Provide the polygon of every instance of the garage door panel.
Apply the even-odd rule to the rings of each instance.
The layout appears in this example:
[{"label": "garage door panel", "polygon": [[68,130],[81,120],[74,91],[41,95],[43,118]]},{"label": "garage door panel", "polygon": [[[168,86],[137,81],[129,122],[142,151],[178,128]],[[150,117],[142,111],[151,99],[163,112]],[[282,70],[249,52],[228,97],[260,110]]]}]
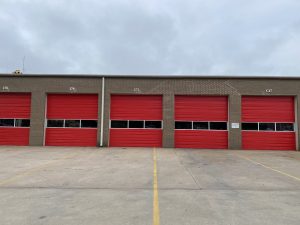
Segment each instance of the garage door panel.
[{"label": "garage door panel", "polygon": [[175,148],[187,148],[210,149],[228,149],[228,128],[223,126],[227,124],[228,118],[228,96],[203,96],[199,95],[195,96],[189,95],[177,95],[175,98]]},{"label": "garage door panel", "polygon": [[295,150],[296,148],[295,136],[295,132],[267,132],[247,131],[243,131],[242,134],[242,147],[243,149],[254,150]]},{"label": "garage door panel", "polygon": [[113,125],[111,124],[109,145],[113,147],[162,147],[162,131],[161,126],[154,127],[152,124],[149,128],[149,123],[152,121],[156,121],[161,123],[162,119],[162,96],[156,95],[111,95],[110,118],[111,121],[119,121],[119,124],[115,123]]},{"label": "garage door panel", "polygon": [[175,147],[178,148],[190,148],[211,149],[227,149],[228,147],[228,132],[226,131],[209,131],[189,130],[175,130]]},{"label": "garage door panel", "polygon": [[175,96],[175,120],[191,120],[195,121],[199,120],[204,121],[227,121],[228,115],[228,103],[227,96],[184,96],[178,95],[180,96]]},{"label": "garage door panel", "polygon": [[26,118],[30,118],[31,102],[31,94],[25,93],[1,93],[0,96],[0,118],[20,118],[18,119]]},{"label": "garage door panel", "polygon": [[50,119],[98,119],[98,94],[49,94],[47,100],[47,118]]},{"label": "garage door panel", "polygon": [[132,129],[110,129],[110,143],[109,143],[111,147],[125,147],[123,146],[130,147],[162,147],[162,130]]},{"label": "garage door panel", "polygon": [[44,143],[48,146],[96,146],[97,142],[97,129],[91,129],[63,128],[47,128],[46,131],[46,143]]},{"label": "garage door panel", "polygon": [[[29,128],[31,113],[31,93],[0,93],[0,117],[1,121],[0,134],[0,145],[25,146],[29,145],[29,136],[30,128]],[[23,125],[25,124],[18,119],[22,119],[28,121],[28,125]]]},{"label": "garage door panel", "polygon": [[244,96],[242,98],[242,121],[245,122],[295,122],[294,97],[290,96]]},{"label": "garage door panel", "polygon": [[[296,150],[296,135],[293,129],[295,119],[294,96],[242,96],[242,103],[242,148],[252,150]],[[289,123],[290,128],[284,125],[284,123]]]},{"label": "garage door panel", "polygon": [[162,96],[148,95],[111,95],[111,104],[110,119],[115,120],[162,120]]},{"label": "garage door panel", "polygon": [[17,128],[13,127],[11,128],[0,128],[0,145],[4,145],[23,146],[28,146],[29,144],[29,135],[30,129],[28,128]]},{"label": "garage door panel", "polygon": [[[98,94],[48,94],[47,101],[47,118],[48,120],[47,125],[52,128],[46,128],[46,134],[45,145],[50,146],[97,146],[97,128],[85,128],[78,126],[85,120],[91,120],[98,121]],[[60,120],[60,123],[54,123],[49,120]],[[73,128],[67,128],[72,124]],[[49,121],[52,123],[48,123]]]}]

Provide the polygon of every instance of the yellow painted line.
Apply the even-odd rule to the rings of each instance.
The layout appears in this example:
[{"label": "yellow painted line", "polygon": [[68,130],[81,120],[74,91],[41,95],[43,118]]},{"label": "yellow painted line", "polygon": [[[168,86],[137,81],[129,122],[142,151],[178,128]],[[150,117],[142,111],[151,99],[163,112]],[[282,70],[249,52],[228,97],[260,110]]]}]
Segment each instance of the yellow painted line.
[{"label": "yellow painted line", "polygon": [[157,169],[157,152],[155,147],[153,150],[153,225],[160,225],[160,220],[159,205],[158,190],[158,186]]},{"label": "yellow painted line", "polygon": [[0,181],[0,186],[1,186],[5,185],[10,184],[21,178],[28,176],[42,169],[49,167],[49,166],[59,162],[61,162],[61,160],[69,159],[74,157],[78,155],[78,153],[74,154],[68,154],[68,155],[58,159],[54,161],[51,161],[41,165],[27,170],[17,174],[16,175],[6,179]]},{"label": "yellow painted line", "polygon": [[300,181],[300,178],[289,174],[285,172],[281,171],[277,169],[275,169],[269,166],[263,164],[259,162],[253,160],[249,158],[244,156],[239,155],[237,156],[248,161],[253,162],[251,163],[259,165],[265,168],[281,174],[294,179],[298,181]]}]

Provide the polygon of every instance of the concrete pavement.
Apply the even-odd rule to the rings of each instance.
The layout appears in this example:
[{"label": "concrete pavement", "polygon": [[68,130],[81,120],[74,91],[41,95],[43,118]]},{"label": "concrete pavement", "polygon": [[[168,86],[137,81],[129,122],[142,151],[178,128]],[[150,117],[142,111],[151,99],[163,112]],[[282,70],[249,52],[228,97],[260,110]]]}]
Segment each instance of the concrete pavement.
[{"label": "concrete pavement", "polygon": [[[103,225],[153,225],[153,150],[145,148],[103,148],[27,147],[0,147],[0,225],[7,225]],[[161,225],[197,225],[201,224],[218,225],[283,225],[298,225],[300,220],[300,152],[203,150],[169,149],[157,149],[157,163],[159,215]]]}]

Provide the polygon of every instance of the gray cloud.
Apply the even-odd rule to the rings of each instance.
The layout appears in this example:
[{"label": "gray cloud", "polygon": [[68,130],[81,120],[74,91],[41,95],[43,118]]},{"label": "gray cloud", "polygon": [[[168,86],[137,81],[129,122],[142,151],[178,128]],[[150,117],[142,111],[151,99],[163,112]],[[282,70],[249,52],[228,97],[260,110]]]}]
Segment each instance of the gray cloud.
[{"label": "gray cloud", "polygon": [[298,61],[300,57],[300,2],[296,0],[268,0],[264,1],[228,0],[192,0],[188,1],[176,0],[111,0],[107,1],[85,0],[64,1],[60,0],[0,0],[0,73],[10,72],[22,66],[22,58],[26,55],[25,66],[25,73],[76,73],[119,74],[184,74],[195,75],[199,74],[238,75],[300,75],[300,65]]}]

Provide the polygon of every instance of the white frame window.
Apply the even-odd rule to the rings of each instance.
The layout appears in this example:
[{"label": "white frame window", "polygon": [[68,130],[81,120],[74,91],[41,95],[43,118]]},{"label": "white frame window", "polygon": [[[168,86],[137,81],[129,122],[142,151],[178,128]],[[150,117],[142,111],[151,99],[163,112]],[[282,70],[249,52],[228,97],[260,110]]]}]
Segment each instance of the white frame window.
[{"label": "white frame window", "polygon": [[[241,130],[247,132],[255,131],[262,132],[295,132],[295,123],[293,122],[242,122],[241,125]],[[279,124],[290,124],[294,127],[293,128],[292,130],[278,130],[278,129],[277,125]],[[262,130],[261,128],[261,124],[274,124],[274,130]],[[243,124],[257,124],[257,129],[253,129],[249,130],[247,129],[243,129]]]},{"label": "white frame window", "polygon": [[[161,120],[123,120],[119,119],[121,120],[110,120],[109,127],[111,129],[163,129],[163,121]],[[113,121],[126,122],[126,127],[112,127],[112,123]],[[146,127],[146,123],[148,123],[149,122],[160,122],[160,128],[150,127]],[[133,128],[135,127],[130,127],[130,122],[134,122],[132,121],[138,121],[143,123],[143,127],[139,127]]]},{"label": "white frame window", "polygon": [[[79,129],[77,128],[84,129],[97,129],[98,127],[98,120],[90,119],[47,119],[46,122],[46,128],[72,128]],[[83,128],[82,123],[84,121],[95,121],[96,123],[96,127],[92,127],[84,126]],[[62,121],[62,126],[48,126],[48,121]],[[77,121],[79,122],[79,126],[66,126],[66,121]]]},{"label": "white frame window", "polygon": [[[185,121],[177,120],[176,119],[174,129],[177,130],[190,130],[207,131],[228,131],[228,121],[191,121],[183,120]],[[178,122],[184,122],[191,123],[191,127],[190,129],[188,128],[184,129],[186,128],[180,129],[182,128],[176,128],[176,123]],[[226,123],[226,129],[212,129],[211,127],[211,123]],[[195,129],[194,127],[194,123],[208,123],[208,125],[207,129]]]},{"label": "white frame window", "polygon": [[[28,118],[0,118],[0,120],[13,120],[13,125],[11,126],[0,125],[1,128],[30,128],[30,119]],[[21,125],[17,125],[19,124],[16,122],[18,120],[26,120],[24,121],[29,122],[28,127],[27,124],[23,125],[22,124],[23,121],[21,121]]]}]

